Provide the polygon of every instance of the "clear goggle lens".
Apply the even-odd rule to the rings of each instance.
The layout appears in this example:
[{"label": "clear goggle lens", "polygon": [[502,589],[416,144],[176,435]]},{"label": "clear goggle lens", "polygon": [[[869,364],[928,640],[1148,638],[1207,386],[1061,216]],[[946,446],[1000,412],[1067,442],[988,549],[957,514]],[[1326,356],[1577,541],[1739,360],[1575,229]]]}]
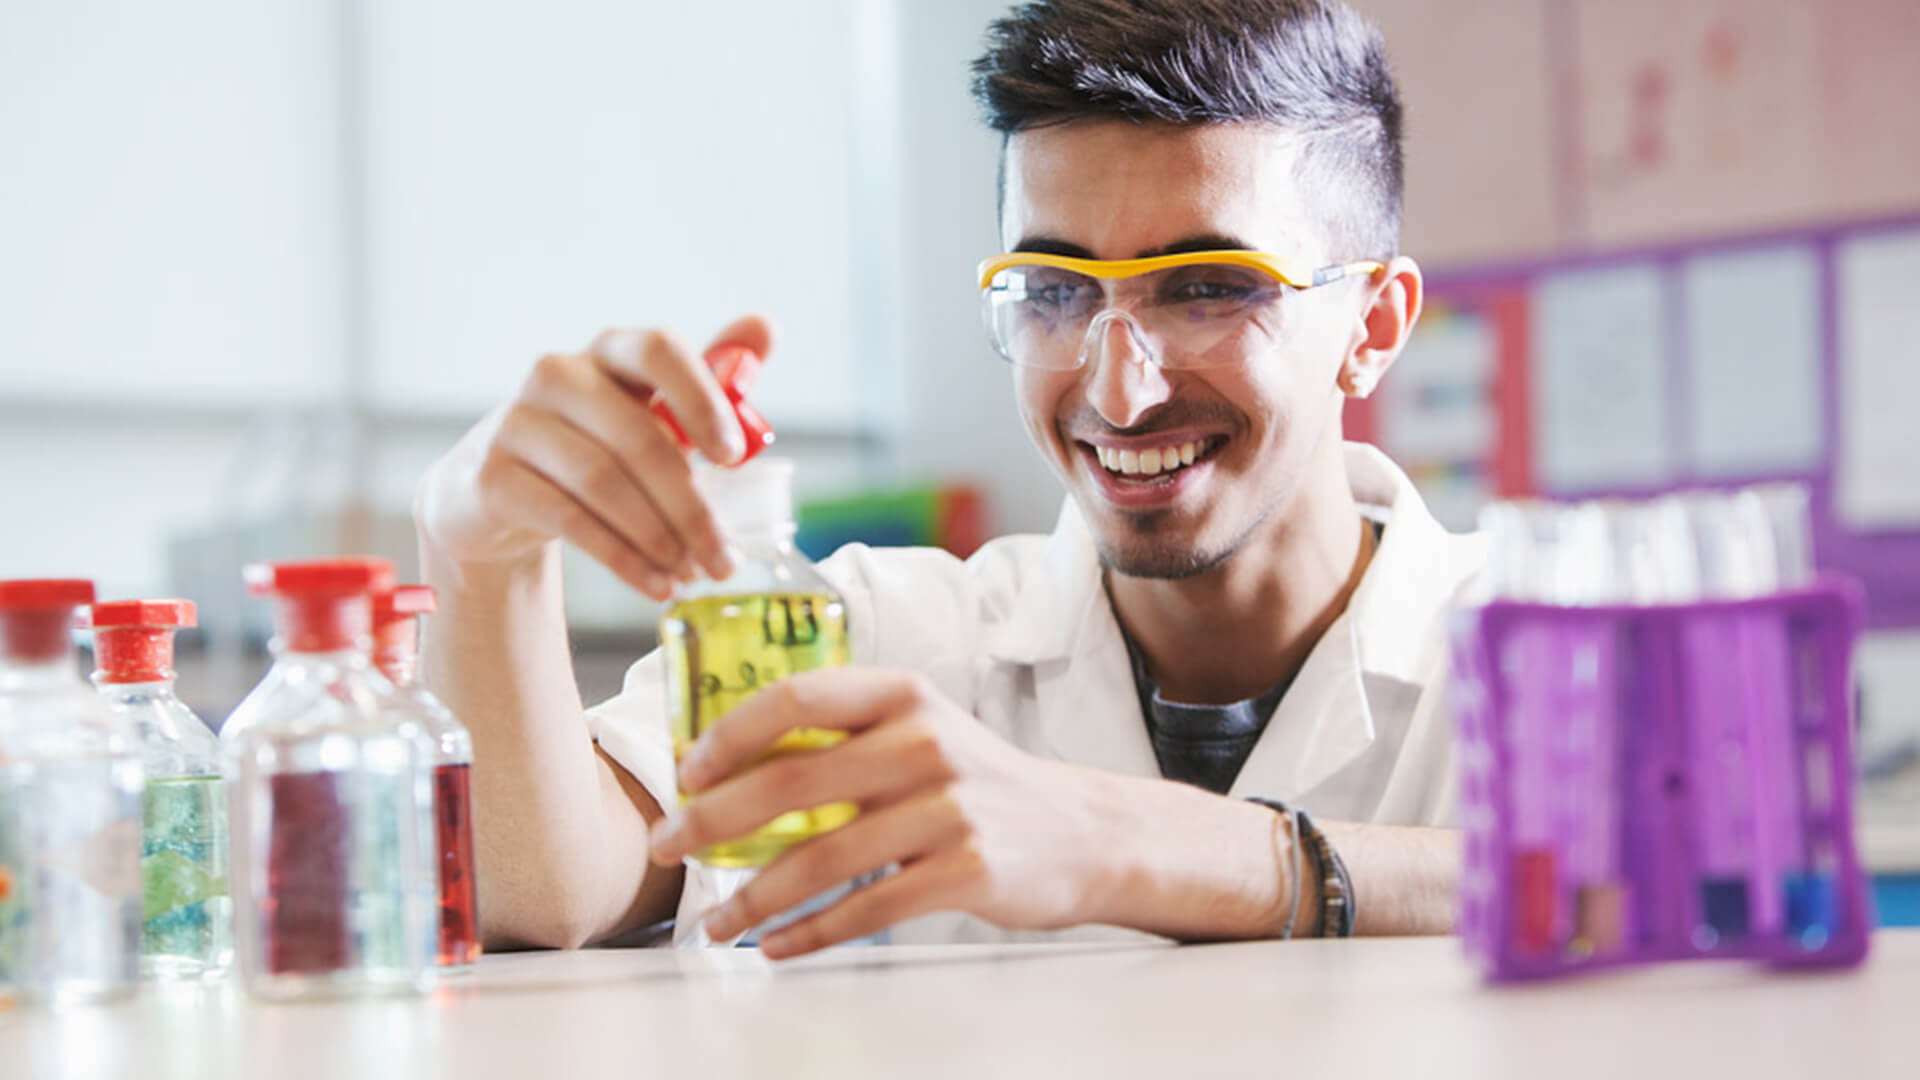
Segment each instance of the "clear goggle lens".
[{"label": "clear goggle lens", "polygon": [[[1107,280],[1051,266],[1021,265],[1005,268],[993,276],[984,292],[985,316],[995,347],[1004,358],[1019,366],[1061,370],[1079,368],[1092,355],[1112,320],[1099,318],[1103,312],[1116,311],[1132,324],[1136,338],[1150,346],[1152,358],[1164,368],[1179,369],[1224,365],[1238,359],[1249,331],[1272,337],[1278,330],[1279,300],[1287,286],[1257,268],[1225,263],[1202,263],[1157,270],[1127,278]],[[1098,322],[1100,333],[1089,333]]]}]

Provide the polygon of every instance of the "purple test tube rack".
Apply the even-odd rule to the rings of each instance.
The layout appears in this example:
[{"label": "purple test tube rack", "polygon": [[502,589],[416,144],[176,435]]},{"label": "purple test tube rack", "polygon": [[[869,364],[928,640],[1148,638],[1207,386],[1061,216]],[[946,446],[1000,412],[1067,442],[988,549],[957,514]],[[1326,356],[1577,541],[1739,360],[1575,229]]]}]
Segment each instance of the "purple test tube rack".
[{"label": "purple test tube rack", "polygon": [[1454,699],[1459,736],[1466,849],[1461,915],[1461,936],[1491,979],[1516,980],[1633,964],[1708,957],[1755,959],[1782,966],[1841,966],[1863,960],[1873,917],[1853,838],[1851,664],[1862,616],[1858,587],[1848,580],[1824,577],[1811,586],[1757,598],[1664,605],[1569,606],[1501,601],[1460,611],[1453,631]]}]

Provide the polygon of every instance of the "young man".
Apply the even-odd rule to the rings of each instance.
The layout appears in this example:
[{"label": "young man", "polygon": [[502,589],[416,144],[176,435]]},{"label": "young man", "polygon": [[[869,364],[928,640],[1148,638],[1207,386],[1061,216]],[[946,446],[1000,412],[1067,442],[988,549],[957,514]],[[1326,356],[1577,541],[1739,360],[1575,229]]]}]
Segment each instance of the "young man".
[{"label": "young man", "polygon": [[[761,941],[769,955],[790,956],[891,928],[894,942],[985,940],[1094,924],[1194,939],[1316,934],[1352,910],[1362,933],[1448,930],[1457,873],[1450,734],[1439,706],[1445,612],[1482,558],[1477,542],[1443,532],[1398,470],[1374,449],[1341,441],[1342,400],[1369,393],[1402,349],[1421,309],[1421,271],[1396,251],[1401,189],[1399,104],[1377,33],[1346,7],[1317,0],[1053,0],[1021,7],[993,25],[975,91],[1004,140],[1001,256],[982,266],[983,299],[1027,429],[1069,494],[1052,536],[1003,538],[964,562],[935,551],[842,550],[821,568],[846,595],[861,666],[788,678],[734,711],[686,756],[678,779],[698,796],[679,809],[658,655],[636,663],[621,696],[587,712],[571,678],[557,546],[571,541],[656,599],[696,573],[725,574],[727,557],[683,455],[646,409],[661,394],[711,459],[736,460],[743,439],[703,362],[658,331],[613,330],[583,353],[542,358],[519,397],[471,431],[422,481],[416,510],[427,576],[444,598],[426,661],[429,680],[474,730],[483,913],[491,940],[575,947],[672,915],[724,940],[841,883],[893,864],[898,870]],[[849,825],[792,848],[741,888],[679,859],[788,811],[847,799],[863,812]],[[834,749],[754,763],[780,732],[801,724],[849,732]],[[721,333],[712,348],[772,349],[768,324],[748,316]],[[1345,876],[1298,819],[1252,797],[1311,811]]]}]

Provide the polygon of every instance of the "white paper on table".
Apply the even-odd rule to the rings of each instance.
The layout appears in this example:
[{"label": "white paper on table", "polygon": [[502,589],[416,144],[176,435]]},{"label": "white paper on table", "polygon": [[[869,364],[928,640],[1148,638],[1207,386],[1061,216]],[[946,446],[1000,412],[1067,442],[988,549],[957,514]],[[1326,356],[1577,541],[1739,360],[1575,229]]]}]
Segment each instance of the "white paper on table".
[{"label": "white paper on table", "polygon": [[1892,528],[1920,525],[1920,423],[1914,416],[1920,401],[1920,306],[1914,299],[1915,282],[1920,282],[1920,230],[1864,236],[1842,242],[1837,255],[1840,409],[1835,508],[1844,523],[1863,528]]},{"label": "white paper on table", "polygon": [[1619,266],[1559,273],[1542,279],[1535,293],[1533,336],[1535,379],[1533,390],[1537,473],[1548,491],[1580,491],[1651,486],[1667,481],[1674,472],[1668,427],[1670,361],[1664,334],[1665,298],[1663,273],[1655,263],[1633,263]]},{"label": "white paper on table", "polygon": [[1772,472],[1807,472],[1818,468],[1823,442],[1818,258],[1810,245],[1791,245],[1700,256],[1687,261],[1681,272],[1690,384],[1688,405],[1691,459],[1696,473],[1714,476],[1744,476]]}]

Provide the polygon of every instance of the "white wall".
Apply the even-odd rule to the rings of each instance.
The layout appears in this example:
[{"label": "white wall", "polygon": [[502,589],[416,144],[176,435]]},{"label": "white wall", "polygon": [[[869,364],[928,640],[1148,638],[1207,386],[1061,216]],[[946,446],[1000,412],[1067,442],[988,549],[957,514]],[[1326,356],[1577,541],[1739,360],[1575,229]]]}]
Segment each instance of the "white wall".
[{"label": "white wall", "polygon": [[0,6],[0,394],[69,401],[84,397],[176,405],[309,400],[341,391],[342,243],[336,224],[341,196],[335,8],[292,0],[181,0],[165,4],[75,0]]},{"label": "white wall", "polygon": [[324,403],[344,393],[340,138],[336,8],[297,0],[182,0],[167,4],[65,0],[0,5],[0,506],[0,576],[93,575],[112,596],[154,591],[166,582],[164,537],[202,523],[234,498],[228,468],[246,443],[250,413],[259,408]]},{"label": "white wall", "polygon": [[576,348],[609,325],[665,326],[696,345],[744,311],[766,310],[781,328],[780,351],[757,394],[774,421],[819,429],[851,426],[862,412],[851,342],[848,270],[852,19],[848,0],[622,4],[593,0],[550,0],[539,5],[416,0],[364,5],[371,386],[377,404],[479,411],[509,395],[543,352]]}]

